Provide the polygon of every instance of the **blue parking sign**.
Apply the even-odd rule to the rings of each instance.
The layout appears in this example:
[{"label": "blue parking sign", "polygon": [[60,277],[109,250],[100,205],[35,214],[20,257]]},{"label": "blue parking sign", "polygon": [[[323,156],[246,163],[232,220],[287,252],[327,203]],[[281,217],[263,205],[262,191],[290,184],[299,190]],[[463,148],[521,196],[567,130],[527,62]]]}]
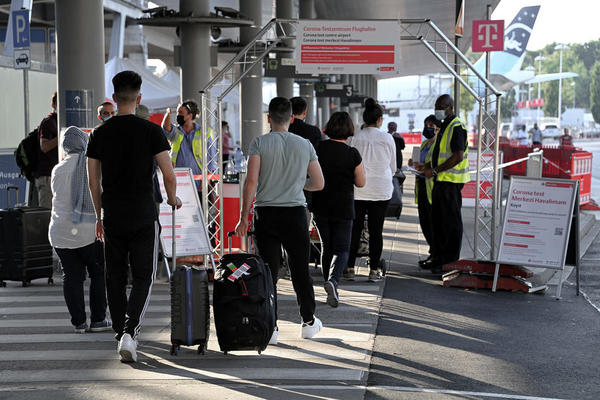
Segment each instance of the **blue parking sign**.
[{"label": "blue parking sign", "polygon": [[30,48],[30,35],[29,10],[19,10],[11,12],[12,22],[13,40],[13,44],[14,48]]}]

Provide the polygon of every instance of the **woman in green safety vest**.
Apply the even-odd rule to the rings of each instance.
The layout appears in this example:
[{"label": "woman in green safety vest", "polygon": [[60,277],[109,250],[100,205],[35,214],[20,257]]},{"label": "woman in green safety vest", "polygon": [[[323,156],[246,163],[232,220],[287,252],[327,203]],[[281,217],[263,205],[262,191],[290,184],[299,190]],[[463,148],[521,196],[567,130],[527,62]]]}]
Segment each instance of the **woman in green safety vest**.
[{"label": "woman in green safety vest", "polygon": [[435,116],[441,123],[440,131],[430,151],[430,161],[426,162],[423,173],[426,178],[433,178],[434,182],[432,193],[432,236],[433,242],[431,247],[432,255],[430,260],[422,265],[423,268],[431,269],[433,273],[441,273],[443,265],[454,262],[460,258],[463,230],[461,211],[462,205],[462,198],[461,191],[465,183],[470,181],[468,154],[468,141],[467,134],[464,124],[454,113],[452,97],[446,94],[437,99],[435,105]]},{"label": "woman in green safety vest", "polygon": [[[171,108],[167,109],[163,119],[162,126],[164,133],[171,143],[171,159],[174,167],[178,167],[191,168],[193,175],[201,175],[203,166],[202,153],[202,135],[203,131],[200,125],[194,121],[199,116],[199,109],[197,103],[193,100],[188,99],[179,105],[177,109],[177,125],[174,125],[171,120]],[[212,136],[212,130],[208,128],[208,150],[207,155],[209,160],[207,164],[209,172],[214,172],[217,170],[216,149],[216,142]],[[196,182],[198,192],[201,190],[201,181]]]},{"label": "woman in green safety vest", "polygon": [[[433,184],[433,178],[426,179],[422,176],[416,176],[415,187],[415,201],[418,205],[418,213],[420,226],[424,237],[430,248],[428,257],[423,260],[419,260],[419,266],[425,265],[431,258],[432,234],[431,209],[431,203]],[[419,160],[409,159],[408,165],[417,168],[422,168],[426,163],[430,161],[432,144],[434,144],[436,135],[440,129],[441,122],[436,119],[434,115],[429,115],[424,121],[424,128],[422,133],[425,139],[420,146],[420,156]]]}]

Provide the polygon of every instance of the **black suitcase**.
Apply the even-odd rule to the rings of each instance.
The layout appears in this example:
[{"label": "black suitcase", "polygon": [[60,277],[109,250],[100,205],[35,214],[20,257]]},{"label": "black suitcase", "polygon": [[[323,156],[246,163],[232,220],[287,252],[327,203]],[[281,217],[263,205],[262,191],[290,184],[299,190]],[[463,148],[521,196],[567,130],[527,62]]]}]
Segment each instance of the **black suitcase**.
[{"label": "black suitcase", "polygon": [[[53,266],[52,249],[48,237],[48,228],[50,221],[51,210],[43,208],[15,207],[0,210],[0,286],[5,287],[7,280],[22,282],[23,286],[28,286],[32,279],[47,278],[49,284],[53,284]],[[12,186],[7,189],[10,198],[10,190],[14,189],[18,198],[18,188]]]},{"label": "black suitcase", "polygon": [[[245,253],[225,254],[221,259],[215,275],[213,291],[213,308],[216,330],[220,348],[226,355],[228,351],[244,350],[256,350],[259,354],[266,348],[271,337],[276,323],[274,286],[270,272],[260,257],[256,255]],[[233,232],[228,234],[230,243]]]},{"label": "black suitcase", "polygon": [[184,265],[176,267],[175,228],[175,209],[173,208],[172,228],[173,232],[172,262],[173,268],[170,284],[171,300],[171,355],[177,355],[181,345],[188,346],[198,345],[198,354],[205,354],[209,337],[210,323],[208,276],[207,271]]}]

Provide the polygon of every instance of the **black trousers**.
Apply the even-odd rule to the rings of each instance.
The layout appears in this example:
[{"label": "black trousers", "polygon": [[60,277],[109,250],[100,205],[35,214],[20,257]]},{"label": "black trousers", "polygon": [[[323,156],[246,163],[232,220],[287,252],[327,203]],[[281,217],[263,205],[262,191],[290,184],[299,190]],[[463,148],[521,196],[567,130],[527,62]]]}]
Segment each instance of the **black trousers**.
[{"label": "black trousers", "polygon": [[416,183],[417,187],[418,199],[418,209],[419,223],[424,237],[427,243],[430,248],[428,253],[432,254],[432,248],[433,238],[431,214],[431,205],[428,200],[425,180],[417,178]]},{"label": "black trousers", "polygon": [[444,264],[455,261],[459,259],[462,244],[463,226],[461,213],[462,203],[462,197],[461,192],[463,184],[436,181],[432,193],[432,228],[433,236],[432,257]]},{"label": "black trousers", "polygon": [[300,307],[300,315],[305,323],[313,320],[316,307],[313,282],[308,269],[310,245],[308,226],[305,207],[258,207],[255,209],[254,226],[256,243],[259,255],[270,269],[275,289],[275,296],[277,300],[276,286],[282,255],[282,245],[287,253],[293,287]]},{"label": "black trousers", "polygon": [[[119,224],[114,224],[109,221],[104,221],[105,240],[106,282],[108,303],[117,340],[125,333],[129,333],[134,339],[138,335],[150,298],[152,286],[156,275],[159,237],[159,226],[157,221],[138,228],[133,228]],[[133,281],[132,288],[128,298],[126,293],[128,264],[129,259]]]},{"label": "black trousers", "polygon": [[106,297],[103,250],[101,242],[97,241],[84,247],[74,249],[56,248],[55,249],[60,259],[63,271],[63,293],[67,307],[71,316],[71,323],[75,326],[85,323],[87,318],[86,316],[84,294],[84,283],[86,279],[86,270],[90,278],[89,301],[91,316],[91,322],[100,322],[105,319],[107,303]]},{"label": "black trousers", "polygon": [[354,204],[355,208],[355,218],[353,224],[350,251],[347,265],[350,269],[355,266],[356,256],[358,249],[362,230],[364,227],[365,216],[368,215],[369,245],[369,265],[371,270],[377,270],[380,266],[380,260],[382,252],[383,244],[382,232],[385,219],[385,214],[389,200],[381,201],[371,201],[355,200]]}]

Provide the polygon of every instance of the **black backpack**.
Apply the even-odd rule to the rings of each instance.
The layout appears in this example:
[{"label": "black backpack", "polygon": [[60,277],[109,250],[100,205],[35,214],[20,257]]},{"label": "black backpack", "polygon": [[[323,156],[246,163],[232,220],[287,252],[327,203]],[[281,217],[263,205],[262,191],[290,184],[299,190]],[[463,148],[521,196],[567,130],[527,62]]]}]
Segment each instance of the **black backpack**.
[{"label": "black backpack", "polygon": [[14,153],[17,166],[21,169],[21,175],[26,177],[30,182],[34,182],[34,174],[38,167],[40,144],[38,130],[37,128],[29,133],[20,143]]}]

